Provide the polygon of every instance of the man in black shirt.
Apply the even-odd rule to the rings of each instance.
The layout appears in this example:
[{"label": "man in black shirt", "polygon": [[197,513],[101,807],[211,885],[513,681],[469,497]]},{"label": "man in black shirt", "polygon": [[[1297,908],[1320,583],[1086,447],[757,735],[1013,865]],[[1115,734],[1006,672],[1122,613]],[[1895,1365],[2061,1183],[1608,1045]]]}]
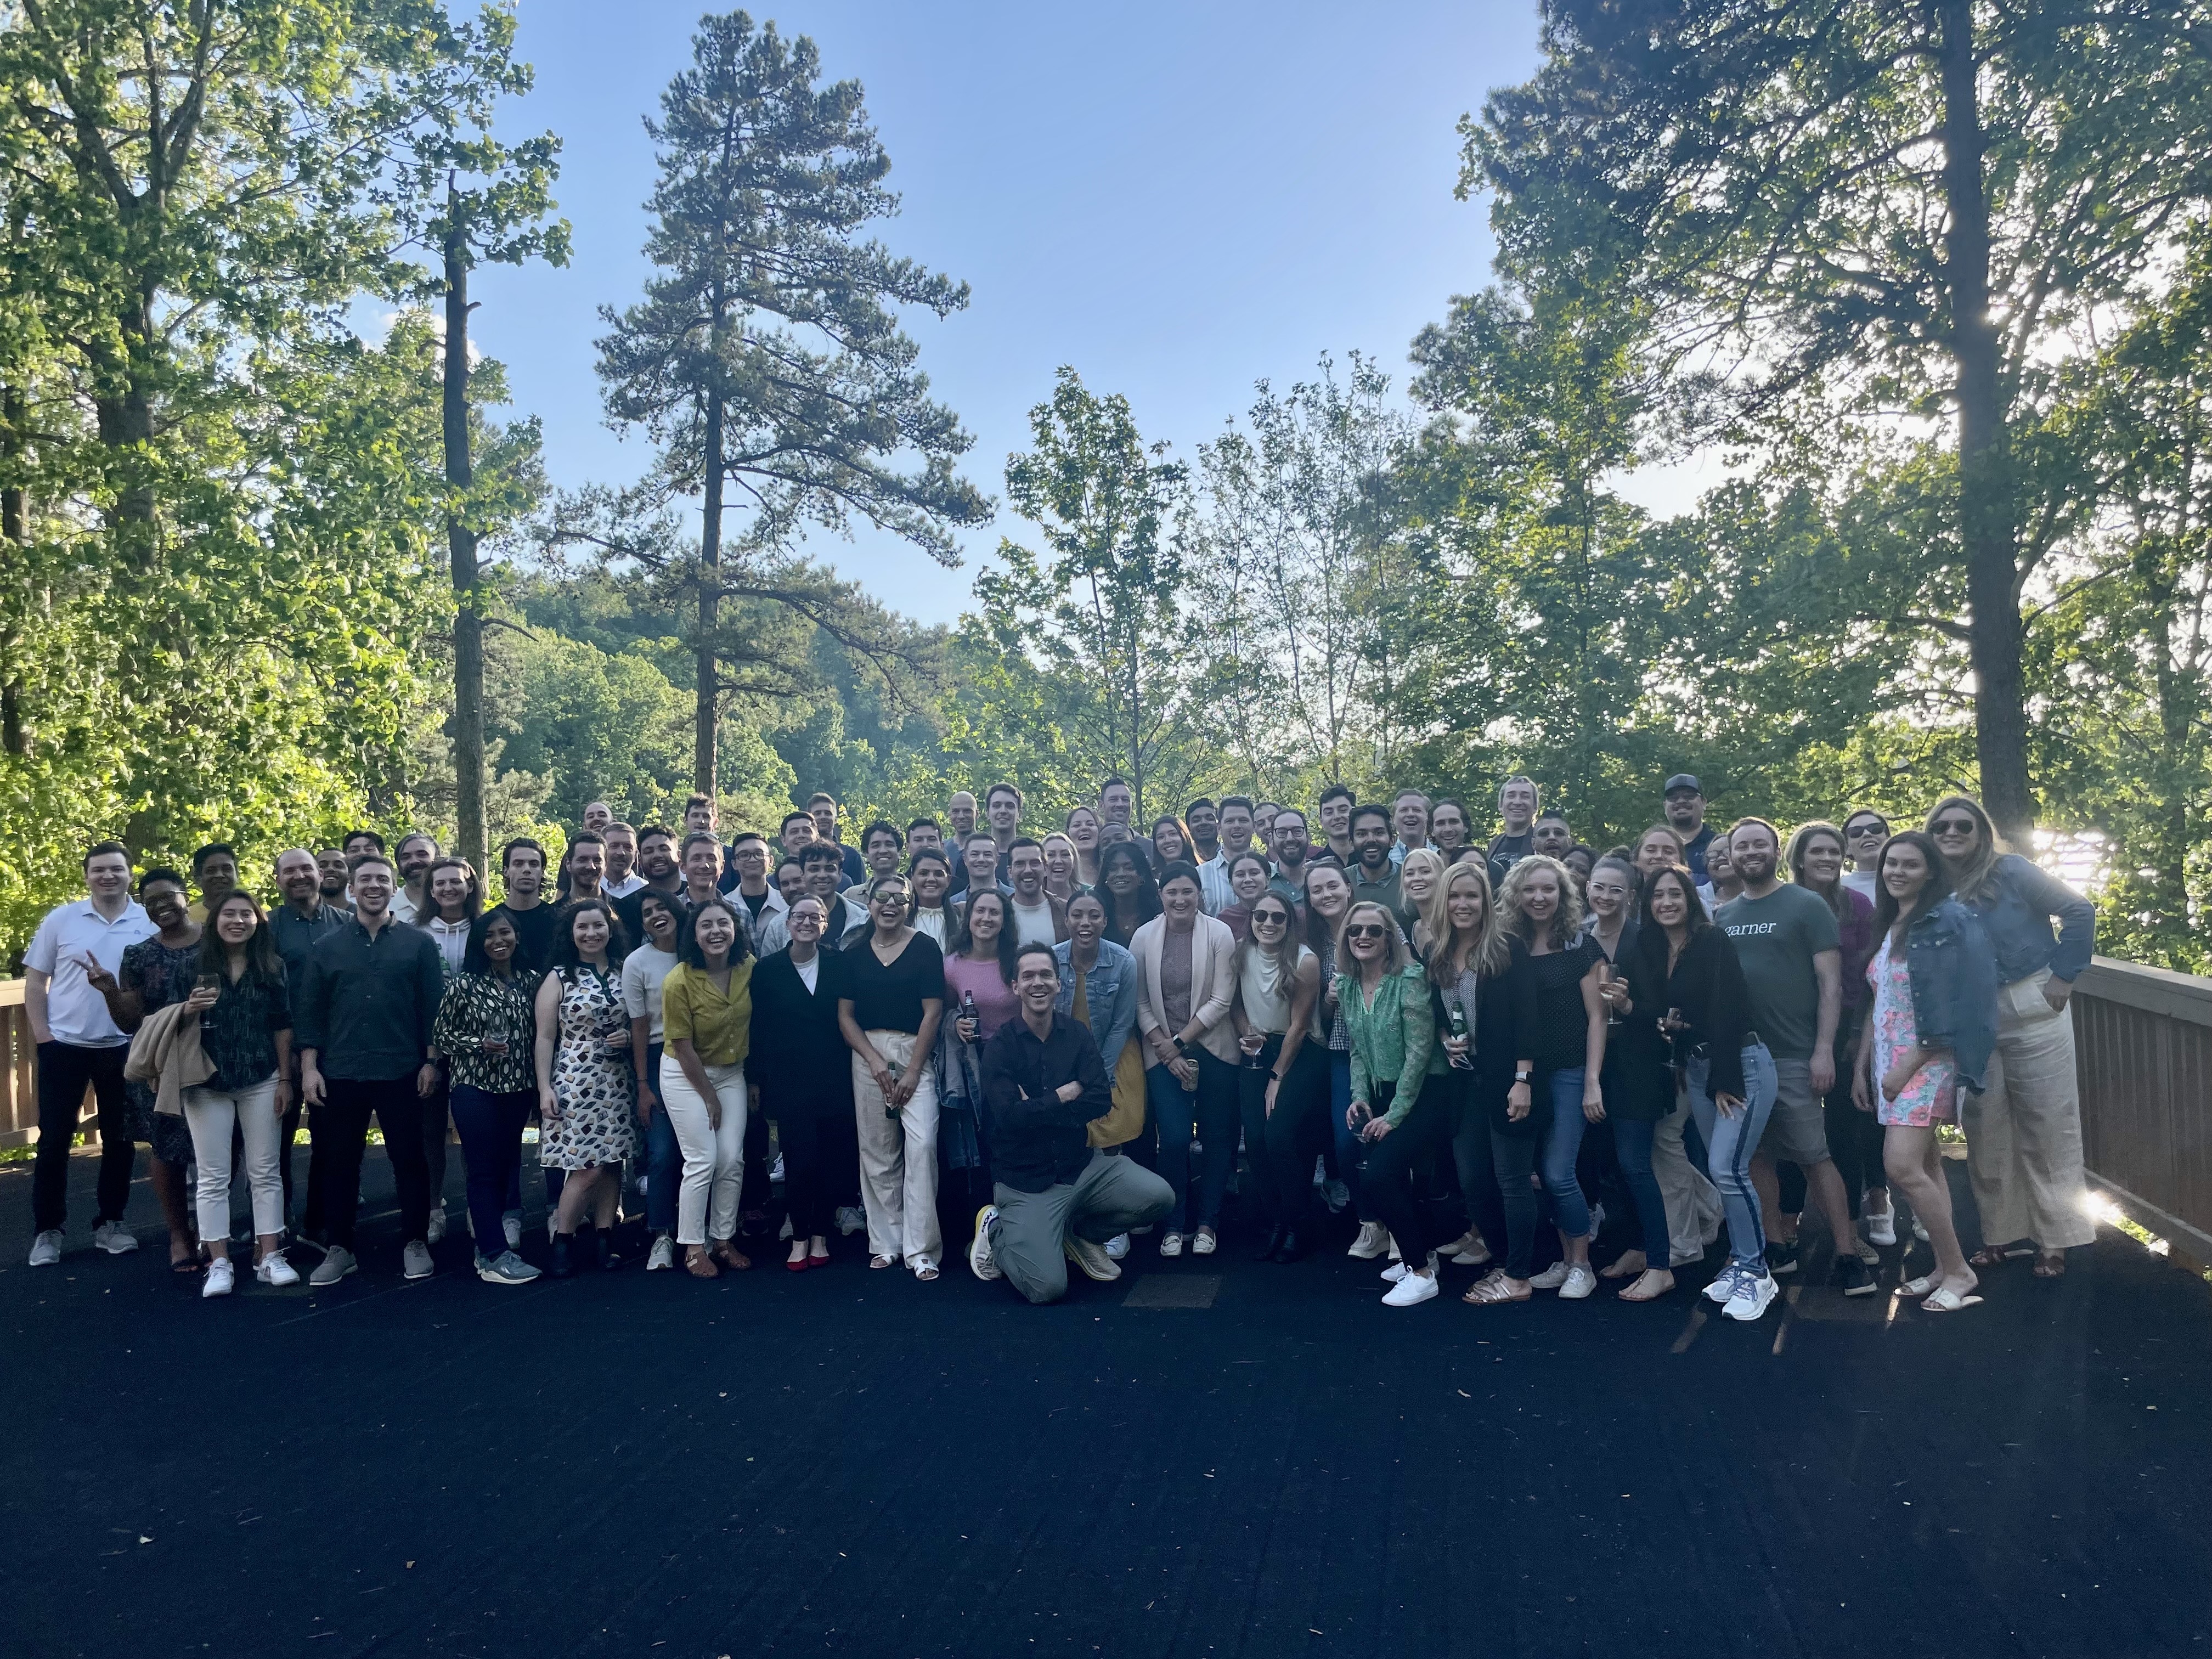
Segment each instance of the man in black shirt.
[{"label": "man in black shirt", "polygon": [[500,857],[506,898],[492,913],[507,916],[516,931],[519,945],[513,963],[517,971],[544,972],[549,965],[557,923],[556,908],[542,901],[546,859],[542,846],[532,838],[514,838],[502,848]]},{"label": "man in black shirt", "polygon": [[1504,832],[1492,840],[1487,848],[1488,874],[1494,891],[1512,866],[1534,851],[1533,823],[1540,805],[1539,790],[1532,779],[1518,775],[1507,780],[1499,791],[1499,806]]},{"label": "man in black shirt", "polygon": [[680,893],[684,884],[676,860],[674,833],[664,826],[650,824],[639,831],[636,870],[644,884],[616,901],[616,912],[625,930],[625,935],[633,945],[644,937],[641,926],[641,894],[649,890],[671,897]]},{"label": "man in black shirt", "polygon": [[1088,1145],[1087,1127],[1111,1108],[1111,1090],[1092,1034],[1054,1008],[1060,988],[1058,961],[1051,947],[1032,943],[1018,954],[1015,988],[1022,1017],[1004,1025],[986,1047],[981,1063],[995,1202],[980,1210],[969,1264],[981,1279],[1007,1279],[1032,1304],[1054,1302],[1065,1294],[1069,1260],[1095,1280],[1113,1280],[1121,1270],[1105,1253],[1104,1240],[1158,1223],[1174,1206],[1174,1193],[1164,1180],[1128,1158],[1094,1149]]},{"label": "man in black shirt", "polygon": [[444,987],[444,962],[437,943],[428,933],[394,922],[388,912],[397,885],[393,867],[380,854],[357,858],[352,869],[356,914],[347,925],[318,942],[309,954],[305,983],[294,1004],[295,1040],[301,1054],[301,1086],[326,1176],[325,1202],[330,1248],[310,1284],[330,1285],[352,1272],[361,1167],[371,1116],[383,1131],[402,1215],[405,1275],[426,1279],[434,1271],[427,1243],[430,1192],[422,1137],[423,1102],[437,1092],[441,1073],[429,1054],[432,1024]]}]

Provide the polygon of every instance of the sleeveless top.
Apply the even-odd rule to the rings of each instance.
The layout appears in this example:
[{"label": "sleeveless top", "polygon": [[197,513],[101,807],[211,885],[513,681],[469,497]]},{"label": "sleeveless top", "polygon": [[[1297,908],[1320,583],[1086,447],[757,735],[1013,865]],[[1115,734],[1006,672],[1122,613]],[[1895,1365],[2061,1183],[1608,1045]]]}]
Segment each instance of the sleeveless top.
[{"label": "sleeveless top", "polygon": [[[1289,1027],[1295,986],[1291,977],[1283,974],[1273,961],[1255,950],[1245,952],[1239,971],[1239,993],[1247,1019],[1255,1029],[1270,1034],[1284,1033]],[[1312,953],[1306,946],[1298,945],[1296,961],[1301,963]]]}]

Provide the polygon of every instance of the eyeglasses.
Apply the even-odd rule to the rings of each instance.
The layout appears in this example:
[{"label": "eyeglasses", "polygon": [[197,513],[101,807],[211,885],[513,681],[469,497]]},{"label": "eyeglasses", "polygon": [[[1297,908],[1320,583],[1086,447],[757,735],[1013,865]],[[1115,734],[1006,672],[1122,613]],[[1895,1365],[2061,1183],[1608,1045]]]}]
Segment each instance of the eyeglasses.
[{"label": "eyeglasses", "polygon": [[1977,832],[1978,826],[1972,817],[1960,817],[1942,820],[1931,824],[1931,833],[1938,836],[1968,836]]},{"label": "eyeglasses", "polygon": [[1381,939],[1386,936],[1386,930],[1382,926],[1372,924],[1359,924],[1348,927],[1345,931],[1347,940]]}]

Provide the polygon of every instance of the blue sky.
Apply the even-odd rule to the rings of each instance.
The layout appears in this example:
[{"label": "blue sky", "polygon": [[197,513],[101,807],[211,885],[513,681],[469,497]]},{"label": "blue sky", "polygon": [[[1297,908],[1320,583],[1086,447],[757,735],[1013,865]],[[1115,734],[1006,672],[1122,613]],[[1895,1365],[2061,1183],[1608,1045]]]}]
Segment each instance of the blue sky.
[{"label": "blue sky", "polygon": [[[1534,7],[1520,0],[1401,1],[1352,9],[1298,3],[1068,5],[815,1],[753,12],[817,41],[826,76],[861,80],[904,210],[880,229],[891,249],[971,283],[970,307],[949,320],[911,319],[933,386],[976,437],[966,474],[999,498],[1006,455],[1027,445],[1026,416],[1066,362],[1095,390],[1124,392],[1146,438],[1170,440],[1184,458],[1249,403],[1255,379],[1287,386],[1326,351],[1371,353],[1402,383],[1406,346],[1417,329],[1486,280],[1492,248],[1483,203],[1456,201],[1457,121],[1492,86],[1524,79],[1535,63]],[[508,365],[516,411],[543,418],[550,473],[560,486],[631,481],[647,459],[641,436],[620,440],[602,423],[594,364],[599,305],[632,302],[647,274],[641,252],[654,161],[640,120],[688,57],[699,7],[661,1],[520,0],[520,53],[537,68],[537,89],[508,112],[509,136],[551,128],[565,139],[560,206],[574,229],[575,255],[567,270],[487,268],[476,277],[477,344]],[[967,607],[977,561],[1022,521],[1003,510],[998,523],[966,533],[964,568],[948,572],[893,538],[817,539],[813,550],[909,616],[948,622]]]}]

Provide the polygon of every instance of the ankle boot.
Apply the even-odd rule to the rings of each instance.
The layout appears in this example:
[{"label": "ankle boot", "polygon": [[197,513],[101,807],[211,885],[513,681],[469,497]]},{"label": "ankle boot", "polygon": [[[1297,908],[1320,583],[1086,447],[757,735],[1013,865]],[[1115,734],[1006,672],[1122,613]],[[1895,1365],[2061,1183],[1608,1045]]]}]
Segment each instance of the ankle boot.
[{"label": "ankle boot", "polygon": [[620,1260],[613,1248],[613,1230],[610,1228],[595,1228],[595,1260],[597,1267],[603,1271],[614,1271],[620,1266]]},{"label": "ankle boot", "polygon": [[1286,1228],[1282,1231],[1277,1247],[1270,1258],[1274,1262],[1286,1264],[1300,1260],[1304,1252],[1297,1229]]},{"label": "ankle boot", "polygon": [[561,1279],[573,1277],[575,1271],[574,1255],[575,1241],[574,1234],[556,1232],[552,1242],[550,1255],[547,1271],[551,1277]]},{"label": "ankle boot", "polygon": [[1253,1261],[1262,1262],[1271,1261],[1280,1246],[1285,1230],[1279,1225],[1270,1228],[1254,1252]]}]

